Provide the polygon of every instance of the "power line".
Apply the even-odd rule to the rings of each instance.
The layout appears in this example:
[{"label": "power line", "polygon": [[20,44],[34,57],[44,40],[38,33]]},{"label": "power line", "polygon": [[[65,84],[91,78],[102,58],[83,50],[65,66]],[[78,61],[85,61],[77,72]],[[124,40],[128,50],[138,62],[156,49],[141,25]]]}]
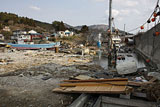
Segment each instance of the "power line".
[{"label": "power line", "polygon": [[154,10],[151,15],[146,22],[142,24],[142,25],[128,31],[126,32],[131,32],[136,30],[140,28],[140,27],[145,25],[146,23],[150,23],[150,20],[154,14],[157,10],[158,6],[160,11],[159,2],[159,0],[157,0],[156,6],[155,6]]}]

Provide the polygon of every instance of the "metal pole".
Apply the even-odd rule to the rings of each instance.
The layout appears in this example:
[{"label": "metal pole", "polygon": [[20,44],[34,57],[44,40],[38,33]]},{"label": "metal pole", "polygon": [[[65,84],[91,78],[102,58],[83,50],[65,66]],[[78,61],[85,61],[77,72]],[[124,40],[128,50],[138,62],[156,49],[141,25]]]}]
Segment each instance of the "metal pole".
[{"label": "metal pole", "polygon": [[124,25],[124,37],[126,35],[125,31],[126,25],[125,23]]},{"label": "metal pole", "polygon": [[111,66],[111,62],[112,58],[111,53],[111,41],[112,27],[112,0],[109,0],[109,28],[110,32],[108,36],[109,36],[108,39],[108,70]]},{"label": "metal pole", "polygon": [[112,0],[109,0],[109,29],[112,35]]}]

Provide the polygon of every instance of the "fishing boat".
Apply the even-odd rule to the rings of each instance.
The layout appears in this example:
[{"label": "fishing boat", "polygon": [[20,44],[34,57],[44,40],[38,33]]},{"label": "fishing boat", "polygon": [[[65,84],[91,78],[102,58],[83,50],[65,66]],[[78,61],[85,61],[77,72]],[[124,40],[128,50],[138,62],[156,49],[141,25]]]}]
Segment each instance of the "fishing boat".
[{"label": "fishing boat", "polygon": [[26,49],[31,50],[44,49],[51,49],[55,47],[59,47],[60,46],[60,42],[54,42],[56,43],[42,44],[18,44],[8,43],[9,46],[10,44],[11,48],[14,48],[20,50],[28,50]]}]

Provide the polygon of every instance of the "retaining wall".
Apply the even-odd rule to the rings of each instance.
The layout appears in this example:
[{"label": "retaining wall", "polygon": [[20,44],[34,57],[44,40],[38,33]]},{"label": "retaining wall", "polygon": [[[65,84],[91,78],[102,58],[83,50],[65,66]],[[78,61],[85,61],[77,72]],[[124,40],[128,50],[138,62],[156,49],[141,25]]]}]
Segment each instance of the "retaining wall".
[{"label": "retaining wall", "polygon": [[158,25],[154,27],[148,31],[142,34],[137,34],[139,35],[135,36],[135,40],[136,48],[137,49],[152,60],[155,64],[156,63],[158,68],[160,69],[160,35],[158,36],[153,36],[153,35],[156,31],[160,32],[160,24],[158,24]]}]

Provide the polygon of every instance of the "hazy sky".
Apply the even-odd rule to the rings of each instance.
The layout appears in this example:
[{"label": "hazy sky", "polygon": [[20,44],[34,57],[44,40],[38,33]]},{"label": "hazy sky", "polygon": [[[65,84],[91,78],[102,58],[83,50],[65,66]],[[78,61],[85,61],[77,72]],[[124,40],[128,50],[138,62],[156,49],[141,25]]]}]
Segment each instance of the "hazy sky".
[{"label": "hazy sky", "polygon": [[[0,0],[0,11],[4,12],[8,12],[15,13],[21,16],[25,16],[31,18],[41,21],[48,22],[50,23],[55,20],[64,21],[64,22],[74,26],[87,24],[85,25],[100,24],[108,24],[108,16],[109,0]],[[115,26],[120,29],[123,29],[124,24],[126,24],[126,29],[129,30],[138,26],[139,26],[145,22],[153,11],[154,8],[157,0],[113,0],[113,12],[115,19]]]}]

